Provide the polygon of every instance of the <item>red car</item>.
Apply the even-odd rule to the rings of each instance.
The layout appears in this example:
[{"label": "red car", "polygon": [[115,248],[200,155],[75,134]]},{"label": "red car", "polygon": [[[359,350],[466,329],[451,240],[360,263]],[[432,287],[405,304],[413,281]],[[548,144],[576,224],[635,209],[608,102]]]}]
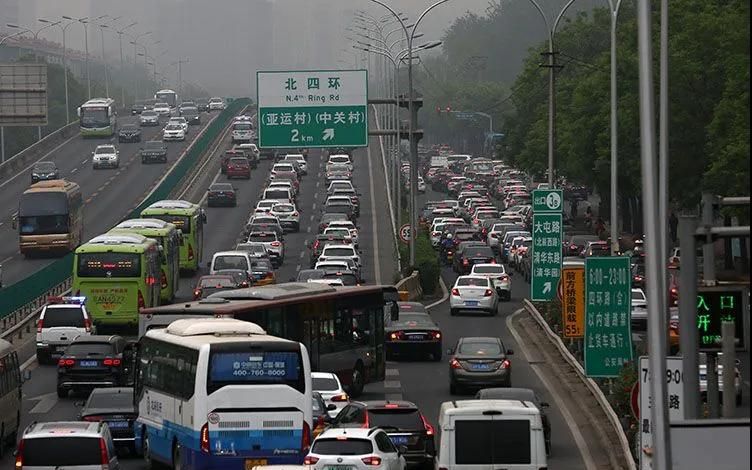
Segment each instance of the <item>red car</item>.
[{"label": "red car", "polygon": [[240,177],[240,178],[251,179],[251,170],[250,161],[245,157],[231,157],[228,162],[226,172],[227,178]]},{"label": "red car", "polygon": [[221,172],[226,173],[229,162],[231,158],[238,157],[242,157],[246,158],[246,154],[242,151],[236,150],[226,150],[222,156],[221,165]]}]

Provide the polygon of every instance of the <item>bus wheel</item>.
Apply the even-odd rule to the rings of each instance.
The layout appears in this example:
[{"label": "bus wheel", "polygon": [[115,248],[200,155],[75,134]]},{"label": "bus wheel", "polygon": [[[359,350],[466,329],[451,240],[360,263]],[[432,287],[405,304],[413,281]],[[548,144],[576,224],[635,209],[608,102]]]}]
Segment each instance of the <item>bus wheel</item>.
[{"label": "bus wheel", "polygon": [[351,396],[356,398],[362,394],[364,387],[364,381],[362,369],[362,366],[359,364],[355,366],[355,367],[352,373],[351,382],[349,389],[349,393]]},{"label": "bus wheel", "polygon": [[173,469],[176,470],[181,470],[182,468],[182,464],[180,452],[180,447],[178,443],[174,443],[173,446]]},{"label": "bus wheel", "polygon": [[1,426],[0,427],[0,459],[4,457],[5,449],[5,448],[8,443],[5,437],[4,426],[5,425]]},{"label": "bus wheel", "polygon": [[149,438],[148,433],[145,429],[142,432],[143,437],[142,440],[142,454],[145,462],[145,466],[148,470],[152,470],[156,469],[160,467],[158,463],[154,461],[151,455]]}]

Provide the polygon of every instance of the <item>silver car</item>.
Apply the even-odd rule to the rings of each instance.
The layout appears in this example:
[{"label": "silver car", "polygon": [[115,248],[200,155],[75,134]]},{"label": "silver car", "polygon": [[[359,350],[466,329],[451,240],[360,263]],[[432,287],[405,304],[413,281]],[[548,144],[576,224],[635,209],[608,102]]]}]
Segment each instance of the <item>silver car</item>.
[{"label": "silver car", "polygon": [[98,145],[92,153],[92,164],[94,169],[103,168],[119,168],[119,152],[114,145],[104,144],[106,145]]},{"label": "silver car", "polygon": [[496,315],[498,308],[498,295],[492,281],[488,277],[475,275],[467,275],[458,277],[451,291],[450,300],[450,313],[453,317],[461,311],[478,311],[485,312],[491,315]]},{"label": "silver car", "polygon": [[491,263],[474,264],[469,275],[486,277],[490,279],[499,297],[503,300],[507,301],[511,300],[512,283],[511,278],[512,273],[506,271],[504,265]]},{"label": "silver car", "polygon": [[265,232],[250,232],[247,242],[256,242],[263,243],[266,248],[272,262],[275,267],[281,266],[284,260],[284,244],[275,232],[269,231]]},{"label": "silver car", "polygon": [[[337,408],[328,411],[329,417],[335,418],[340,411],[350,402],[349,397],[336,374],[328,372],[312,372],[311,374],[313,391],[319,392],[327,405],[332,404]],[[307,282],[318,281],[331,281],[331,279],[312,279]]]},{"label": "silver car", "polygon": [[59,469],[74,470],[100,470],[105,468],[114,469],[120,468],[116,450],[109,426],[102,422],[77,421],[65,422],[35,422],[25,429],[18,445],[18,451],[15,458],[15,468],[27,468],[37,470],[55,470]]},{"label": "silver car", "polygon": [[298,232],[300,228],[300,215],[295,205],[291,203],[280,203],[273,205],[269,213],[278,218],[279,223],[286,231],[293,232]]}]

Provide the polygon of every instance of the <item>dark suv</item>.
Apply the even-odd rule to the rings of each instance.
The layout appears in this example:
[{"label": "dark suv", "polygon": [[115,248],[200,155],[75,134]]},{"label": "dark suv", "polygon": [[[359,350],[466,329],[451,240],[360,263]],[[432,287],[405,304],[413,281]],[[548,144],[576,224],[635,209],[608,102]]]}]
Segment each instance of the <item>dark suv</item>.
[{"label": "dark suv", "polygon": [[57,393],[60,398],[65,398],[70,390],[88,390],[98,387],[110,387],[127,385],[133,350],[123,337],[115,335],[92,335],[79,337],[70,344],[58,361],[57,386]]},{"label": "dark suv", "polygon": [[396,447],[403,446],[407,447],[407,452],[403,454],[408,464],[420,465],[425,468],[432,468],[436,452],[434,442],[434,428],[428,422],[414,403],[406,401],[385,401],[379,400],[361,402],[353,401],[343,408],[334,420],[330,427],[341,428],[364,428],[379,427],[384,429]]}]

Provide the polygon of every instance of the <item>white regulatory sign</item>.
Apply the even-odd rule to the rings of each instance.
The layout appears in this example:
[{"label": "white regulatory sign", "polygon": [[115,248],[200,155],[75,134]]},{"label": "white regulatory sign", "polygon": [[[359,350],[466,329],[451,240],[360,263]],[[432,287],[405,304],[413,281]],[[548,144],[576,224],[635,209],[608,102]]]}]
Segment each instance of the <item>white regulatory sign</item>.
[{"label": "white regulatory sign", "polygon": [[[649,387],[649,380],[650,372],[648,356],[641,356],[639,363],[639,407],[640,415],[639,419],[640,437],[640,470],[652,470],[651,458],[645,453],[644,449],[652,448],[652,429],[651,412],[652,398]],[[677,421],[683,419],[683,390],[682,357],[666,357],[667,369],[666,375],[667,391],[667,402],[669,413],[669,421]]]}]

